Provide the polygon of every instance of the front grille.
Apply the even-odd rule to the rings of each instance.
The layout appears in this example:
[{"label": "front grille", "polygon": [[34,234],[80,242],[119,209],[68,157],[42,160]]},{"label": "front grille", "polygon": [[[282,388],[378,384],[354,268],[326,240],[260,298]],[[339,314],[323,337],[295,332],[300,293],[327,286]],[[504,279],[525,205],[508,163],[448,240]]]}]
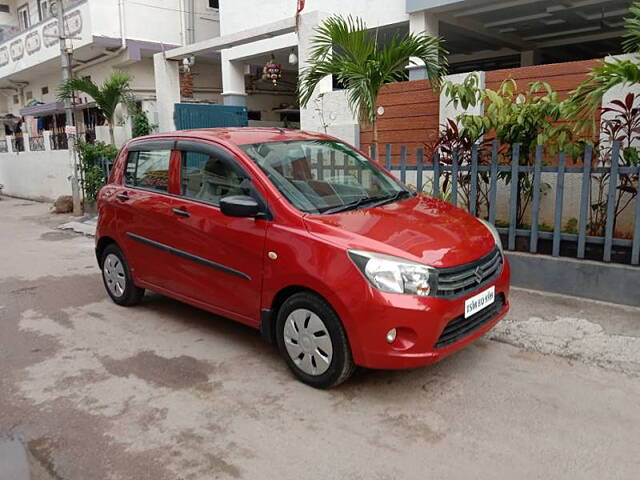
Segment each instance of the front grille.
[{"label": "front grille", "polygon": [[503,260],[500,250],[496,247],[493,251],[484,257],[474,262],[467,264],[455,267],[443,269],[438,269],[438,280],[436,292],[436,296],[450,298],[464,295],[490,282],[496,278],[502,270]]},{"label": "front grille", "polygon": [[455,343],[471,334],[493,319],[501,311],[505,304],[505,298],[504,294],[499,294],[496,298],[493,304],[470,317],[466,318],[462,315],[454,319],[448,323],[438,340],[435,346],[436,349],[440,349]]}]

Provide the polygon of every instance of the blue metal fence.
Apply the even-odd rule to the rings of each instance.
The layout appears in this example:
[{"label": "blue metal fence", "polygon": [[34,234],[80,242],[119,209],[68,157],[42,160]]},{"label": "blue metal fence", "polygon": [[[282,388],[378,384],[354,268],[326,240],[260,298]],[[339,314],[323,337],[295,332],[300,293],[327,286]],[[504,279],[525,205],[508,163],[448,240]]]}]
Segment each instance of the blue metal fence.
[{"label": "blue metal fence", "polygon": [[177,130],[203,128],[226,127],[243,127],[248,125],[248,113],[246,107],[225,105],[197,104],[180,103],[175,105],[174,118]]},{"label": "blue metal fence", "polygon": [[[470,161],[460,164],[459,154],[452,154],[449,162],[443,163],[438,155],[426,163],[424,149],[419,148],[415,151],[414,162],[409,166],[407,146],[400,146],[400,164],[392,164],[392,149],[390,144],[385,145],[383,158],[379,158],[375,150],[371,151],[372,158],[376,159],[397,175],[406,184],[408,172],[415,172],[417,190],[436,196],[442,196],[442,180],[446,175],[450,183],[450,193],[447,200],[454,205],[466,207],[470,213],[477,215],[478,185],[479,176],[484,175],[488,190],[488,220],[495,225],[496,221],[498,183],[500,175],[509,174],[511,179],[518,179],[521,174],[533,175],[533,189],[530,210],[532,224],[529,228],[517,224],[517,213],[519,197],[518,182],[510,181],[510,191],[508,203],[508,226],[498,225],[498,231],[506,238],[505,247],[509,250],[523,250],[516,245],[519,238],[528,239],[528,252],[541,253],[540,240],[551,241],[551,256],[561,256],[561,246],[574,250],[577,259],[594,258],[594,246],[599,257],[606,262],[611,262],[616,247],[625,251],[615,260],[634,265],[640,264],[640,194],[636,193],[630,208],[634,209],[631,239],[614,237],[616,203],[621,186],[620,179],[624,176],[631,179],[638,185],[640,166],[620,166],[621,154],[620,145],[614,144],[611,150],[611,159],[608,166],[592,166],[593,150],[586,146],[582,165],[567,165],[567,155],[558,153],[556,165],[543,165],[544,147],[538,147],[535,152],[533,165],[520,165],[520,145],[513,145],[511,149],[511,161],[507,164],[500,164],[498,158],[498,145],[494,141],[489,162],[481,164],[478,158],[478,147],[474,146],[470,154]],[[591,191],[594,178],[608,174],[606,205],[606,220],[603,236],[589,235],[587,228],[589,221]],[[580,175],[581,189],[577,234],[563,231],[562,225],[564,209],[565,179],[568,175]],[[552,231],[541,230],[539,224],[543,173],[556,173],[555,188],[554,218]],[[469,173],[469,192],[467,205],[459,205],[460,175]],[[433,172],[432,185],[427,185],[424,179],[427,172]]]}]

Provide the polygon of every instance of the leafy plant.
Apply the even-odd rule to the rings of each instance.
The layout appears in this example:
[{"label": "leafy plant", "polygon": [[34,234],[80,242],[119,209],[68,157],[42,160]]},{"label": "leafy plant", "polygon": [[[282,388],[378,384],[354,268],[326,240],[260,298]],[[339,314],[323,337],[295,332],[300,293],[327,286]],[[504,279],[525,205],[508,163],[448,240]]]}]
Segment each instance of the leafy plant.
[{"label": "leafy plant", "polygon": [[[602,109],[603,115],[601,122],[601,130],[603,134],[603,140],[595,145],[594,167],[609,167],[614,160],[613,144],[618,142],[620,150],[617,159],[620,166],[636,166],[640,164],[637,147],[640,142],[640,96],[630,93],[622,100],[617,99],[611,102],[611,106]],[[591,235],[604,235],[607,218],[609,188],[617,188],[614,211],[614,229],[619,217],[629,206],[638,194],[639,182],[638,175],[623,173],[619,174],[618,185],[611,185],[609,172],[601,174],[595,174],[591,177],[595,185],[591,190],[591,208],[588,229]]]},{"label": "leafy plant", "polygon": [[77,149],[80,161],[79,163],[81,180],[81,186],[83,190],[85,199],[91,202],[95,201],[99,191],[105,183],[105,166],[112,164],[117,155],[117,149],[112,145],[101,142],[92,143],[78,142]]},{"label": "leafy plant", "polygon": [[480,87],[480,81],[479,77],[475,72],[466,76],[462,83],[458,84],[450,81],[443,84],[443,89],[447,97],[451,99],[451,102],[457,109],[460,105],[465,111],[470,107],[474,107],[480,103],[482,94],[482,90]]},{"label": "leafy plant", "polygon": [[75,77],[68,80],[60,85],[58,91],[58,97],[61,101],[66,99],[73,98],[76,91],[82,92],[92,97],[96,103],[96,107],[105,118],[108,123],[111,144],[115,145],[114,125],[115,119],[115,112],[118,105],[122,103],[128,108],[131,108],[133,96],[130,86],[132,78],[129,74],[122,72],[113,72],[105,81],[102,85],[96,85],[89,77],[79,78]]},{"label": "leafy plant", "polygon": [[[428,158],[432,159],[437,154],[440,162],[446,165],[453,165],[454,157],[460,166],[467,166],[471,164],[474,145],[478,139],[463,136],[456,122],[449,118],[446,123],[440,128],[439,134],[435,142],[425,145],[425,149]],[[458,181],[459,193],[462,198],[462,203],[470,207],[471,185],[471,172],[460,170],[458,174]],[[489,178],[487,172],[479,172],[478,193],[476,208],[478,212],[481,205],[488,205],[489,199],[487,186],[489,182]],[[442,172],[442,191],[451,193],[452,172]],[[481,145],[478,151],[478,164],[485,164],[487,155]]]},{"label": "leafy plant", "polygon": [[578,219],[574,217],[568,219],[563,230],[563,232],[571,234],[578,234]]},{"label": "leafy plant", "polygon": [[[536,148],[544,145],[548,153],[554,154],[560,151],[568,152],[571,156],[577,157],[582,150],[573,143],[573,132],[568,126],[560,122],[563,117],[564,103],[560,101],[557,93],[546,82],[534,82],[529,84],[527,91],[519,92],[516,80],[506,79],[497,90],[478,88],[479,82],[476,74],[470,74],[462,85],[445,84],[444,89],[449,95],[454,106],[461,105],[465,108],[484,103],[484,115],[461,114],[457,119],[461,126],[459,135],[470,142],[484,137],[486,141],[493,136],[499,143],[498,157],[500,162],[509,164],[512,160],[513,151],[509,147],[515,144],[520,144],[519,164],[527,166],[534,165]],[[521,172],[518,177],[517,221],[520,226],[533,197],[534,187],[532,174]],[[508,184],[512,181],[510,172],[502,172],[498,175]],[[545,195],[551,187],[543,182],[540,194]]]},{"label": "leafy plant", "polygon": [[640,67],[638,63],[640,59],[640,1],[635,1],[629,9],[630,16],[625,19],[625,38],[622,45],[625,53],[632,54],[634,58],[630,60],[614,59],[610,61],[603,61],[592,69],[587,80],[580,85],[572,92],[567,104],[566,114],[576,122],[576,131],[581,132],[590,131],[594,134],[596,128],[595,113],[600,107],[603,97],[611,88],[621,85],[631,85],[640,83]]},{"label": "leafy plant", "polygon": [[135,112],[132,117],[132,137],[135,138],[151,134],[155,126],[150,123],[148,118],[146,114],[142,109],[138,108]]},{"label": "leafy plant", "polygon": [[332,74],[348,91],[348,102],[352,111],[364,124],[371,125],[373,130],[373,142],[377,147],[378,135],[376,117],[377,99],[382,85],[406,79],[406,67],[416,58],[423,62],[432,87],[437,87],[446,70],[446,52],[442,47],[440,39],[424,34],[395,35],[382,46],[378,40],[378,30],[369,31],[363,19],[355,17],[332,16],[324,21],[316,30],[316,35],[312,38],[311,52],[307,67],[301,71],[298,86],[301,107],[307,106],[321,80]]},{"label": "leafy plant", "polygon": [[[512,79],[506,79],[496,91],[488,88],[478,89],[475,95],[465,91],[469,86],[451,92],[457,95],[452,98],[452,102],[461,102],[459,95],[466,96],[467,102],[475,96],[478,102],[484,102],[485,108],[483,115],[462,114],[458,119],[463,127],[463,135],[473,139],[492,133],[502,143],[512,145],[517,143],[521,145],[521,157],[530,162],[537,145],[544,145],[553,153],[558,151],[573,152],[573,132],[567,125],[557,123],[563,118],[564,103],[559,100],[558,94],[545,82],[531,82],[525,92],[519,92],[517,82]],[[467,105],[476,106],[476,102]]]},{"label": "leafy plant", "polygon": [[[438,195],[435,197],[446,202],[451,202],[452,196],[452,192],[451,183],[441,185]],[[427,177],[424,181],[421,187],[420,192],[428,193],[429,195],[433,195],[435,184],[434,179]]]}]

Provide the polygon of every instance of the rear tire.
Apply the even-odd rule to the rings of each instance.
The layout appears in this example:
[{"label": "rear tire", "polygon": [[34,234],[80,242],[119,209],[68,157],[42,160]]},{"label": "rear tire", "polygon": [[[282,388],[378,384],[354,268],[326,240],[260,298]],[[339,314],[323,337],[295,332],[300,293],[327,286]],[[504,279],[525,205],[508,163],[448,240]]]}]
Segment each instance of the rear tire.
[{"label": "rear tire", "polygon": [[145,290],[136,286],[133,281],[130,270],[123,253],[118,246],[114,244],[110,244],[103,250],[101,261],[103,283],[108,294],[115,303],[122,306],[132,306],[140,303],[144,295]]},{"label": "rear tire", "polygon": [[328,303],[317,295],[310,292],[302,292],[293,295],[286,300],[278,311],[276,326],[276,338],[279,349],[289,367],[299,380],[315,388],[326,389],[341,384],[351,376],[355,369],[348,340],[341,321]]}]

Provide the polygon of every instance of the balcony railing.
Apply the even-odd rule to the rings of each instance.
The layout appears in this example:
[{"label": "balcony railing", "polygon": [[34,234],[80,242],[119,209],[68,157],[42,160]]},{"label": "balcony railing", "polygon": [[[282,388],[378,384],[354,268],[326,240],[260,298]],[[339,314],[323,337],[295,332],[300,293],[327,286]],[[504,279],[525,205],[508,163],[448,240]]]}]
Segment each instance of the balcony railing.
[{"label": "balcony railing", "polygon": [[[49,15],[38,22],[30,25],[26,30],[16,26],[5,26],[0,29],[0,45],[28,32],[36,30],[44,24],[52,20],[56,20],[55,16]],[[63,0],[65,10],[67,10],[87,1],[88,0]]]},{"label": "balcony railing", "polygon": [[[42,62],[59,54],[58,48],[59,40],[57,19],[50,17],[22,31],[12,29],[4,30],[4,36],[0,42],[0,72],[5,67],[13,73],[28,67]],[[87,2],[87,0],[68,0],[64,15],[65,31],[68,36],[75,39],[85,39],[89,41],[90,35],[83,35],[89,20],[84,18],[88,14],[88,9],[81,9],[77,7]]]},{"label": "balcony railing", "polygon": [[42,136],[37,136],[35,137],[29,137],[29,146],[31,151],[43,151],[45,150],[45,146],[44,137]]}]

